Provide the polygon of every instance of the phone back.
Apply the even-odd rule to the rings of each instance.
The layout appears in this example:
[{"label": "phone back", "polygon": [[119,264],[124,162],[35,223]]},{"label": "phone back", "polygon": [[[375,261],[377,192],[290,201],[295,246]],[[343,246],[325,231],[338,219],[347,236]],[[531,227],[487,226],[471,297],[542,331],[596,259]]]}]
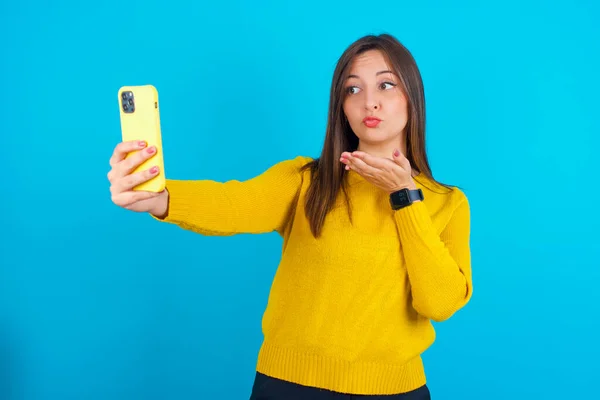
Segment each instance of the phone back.
[{"label": "phone back", "polygon": [[[138,167],[132,172],[137,172],[146,170],[156,165],[159,167],[159,174],[153,178],[133,188],[133,190],[157,192],[163,191],[165,187],[165,177],[158,97],[158,92],[154,86],[150,85],[144,85],[140,86],[125,86],[120,88],[118,92],[120,107],[120,119],[123,141],[142,140],[146,141],[148,146],[156,146],[157,153]],[[134,152],[128,154],[127,158],[136,153]]]}]

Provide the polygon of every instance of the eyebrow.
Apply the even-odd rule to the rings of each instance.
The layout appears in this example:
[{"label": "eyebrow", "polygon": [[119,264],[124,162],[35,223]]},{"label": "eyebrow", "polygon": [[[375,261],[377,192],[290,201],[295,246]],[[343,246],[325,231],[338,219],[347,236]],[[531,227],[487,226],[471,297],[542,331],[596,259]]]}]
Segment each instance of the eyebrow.
[{"label": "eyebrow", "polygon": [[[382,74],[389,73],[396,75],[395,74],[393,71],[389,70],[384,70],[376,73],[376,76],[378,76]],[[358,75],[353,75],[353,74],[348,76],[348,79],[352,78],[356,78],[360,79]]]}]

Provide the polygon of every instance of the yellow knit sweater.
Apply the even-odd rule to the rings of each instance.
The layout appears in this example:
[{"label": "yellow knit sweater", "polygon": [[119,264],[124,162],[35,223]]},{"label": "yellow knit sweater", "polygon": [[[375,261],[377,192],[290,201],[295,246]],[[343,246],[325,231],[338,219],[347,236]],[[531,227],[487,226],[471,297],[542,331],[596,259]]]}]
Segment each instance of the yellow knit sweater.
[{"label": "yellow knit sweater", "polygon": [[423,190],[425,200],[397,211],[391,209],[388,195],[351,170],[347,175],[353,214],[353,225],[349,220],[342,193],[327,218],[320,238],[316,239],[311,235],[303,205],[310,178],[310,171],[300,172],[299,167],[311,160],[305,156],[276,163],[261,174],[246,181],[166,180],[170,196],[168,216],[161,220],[204,235],[232,235],[238,233],[259,233],[276,231],[283,236],[282,257],[273,282],[262,324],[264,341],[259,353],[257,370],[265,374],[300,384],[353,394],[393,394],[409,391],[426,383],[421,355],[434,341],[435,334],[431,322],[445,320],[468,302],[472,292],[469,237],[470,233],[470,213],[467,198],[458,188],[449,191],[422,177],[415,178],[416,185]]}]

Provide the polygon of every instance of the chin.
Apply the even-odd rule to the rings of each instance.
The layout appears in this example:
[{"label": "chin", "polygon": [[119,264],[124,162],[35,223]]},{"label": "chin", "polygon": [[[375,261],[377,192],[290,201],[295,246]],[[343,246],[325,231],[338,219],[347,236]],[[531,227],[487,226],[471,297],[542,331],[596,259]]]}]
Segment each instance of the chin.
[{"label": "chin", "polygon": [[398,135],[391,135],[382,130],[374,129],[368,129],[367,131],[363,131],[356,135],[359,139],[361,141],[365,143],[375,144],[376,143],[385,143],[395,139]]}]

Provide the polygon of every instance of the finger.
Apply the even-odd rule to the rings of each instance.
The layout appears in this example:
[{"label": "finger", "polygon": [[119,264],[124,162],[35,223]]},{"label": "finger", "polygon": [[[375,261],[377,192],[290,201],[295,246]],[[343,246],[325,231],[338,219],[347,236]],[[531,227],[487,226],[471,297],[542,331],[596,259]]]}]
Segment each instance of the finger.
[{"label": "finger", "polygon": [[352,156],[350,152],[343,152],[340,157],[339,161],[345,165],[345,169],[348,170],[350,169],[350,165],[351,163],[350,158],[351,160]]},{"label": "finger", "polygon": [[124,142],[120,142],[115,148],[109,162],[110,165],[113,169],[118,163],[126,158],[127,154],[133,151],[143,149],[147,144],[143,141],[126,141]]},{"label": "finger", "polygon": [[410,170],[411,166],[409,160],[397,149],[396,149],[393,154],[393,158],[394,162],[406,170]]},{"label": "finger", "polygon": [[356,151],[352,153],[353,158],[359,159],[363,161],[367,164],[371,166],[382,170],[389,169],[391,160],[384,158],[374,156],[364,152]]},{"label": "finger", "polygon": [[138,185],[148,181],[158,175],[159,171],[158,166],[154,166],[150,168],[133,174],[127,175],[122,178],[115,183],[114,188],[116,192],[125,192],[131,190]]},{"label": "finger", "polygon": [[156,153],[156,146],[151,146],[141,151],[138,151],[134,154],[122,161],[117,164],[116,168],[119,172],[119,176],[124,176],[130,174],[133,170],[139,166],[147,160],[153,157]]},{"label": "finger", "polygon": [[111,199],[113,203],[121,207],[127,208],[138,202],[145,200],[152,199],[162,194],[158,193],[146,191],[127,191],[129,192],[124,192],[113,195]]},{"label": "finger", "polygon": [[339,161],[346,165],[347,166],[350,162],[351,153],[345,152],[341,154]]},{"label": "finger", "polygon": [[371,176],[377,176],[381,171],[381,170],[370,165],[369,165],[359,158],[355,157],[351,157],[350,162],[350,167],[358,172],[362,175]]}]

